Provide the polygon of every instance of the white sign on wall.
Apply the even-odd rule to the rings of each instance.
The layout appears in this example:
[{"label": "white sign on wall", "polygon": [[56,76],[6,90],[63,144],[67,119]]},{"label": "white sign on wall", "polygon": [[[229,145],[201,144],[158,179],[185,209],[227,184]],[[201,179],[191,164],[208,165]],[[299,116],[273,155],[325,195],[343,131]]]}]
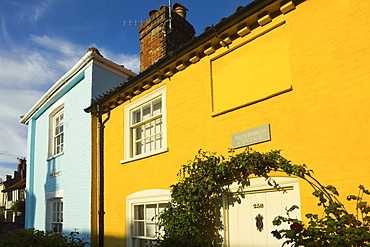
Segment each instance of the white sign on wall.
[{"label": "white sign on wall", "polygon": [[270,126],[271,125],[268,124],[261,126],[251,129],[243,131],[238,133],[232,134],[231,139],[232,137],[232,147],[233,149],[237,148],[251,145],[271,140],[270,130]]}]

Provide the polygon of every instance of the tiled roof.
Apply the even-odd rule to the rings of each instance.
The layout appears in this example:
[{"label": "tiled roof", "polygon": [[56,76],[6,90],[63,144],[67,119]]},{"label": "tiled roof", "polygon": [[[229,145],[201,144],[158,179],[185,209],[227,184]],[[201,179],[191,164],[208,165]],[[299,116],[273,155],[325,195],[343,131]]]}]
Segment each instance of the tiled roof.
[{"label": "tiled roof", "polygon": [[4,192],[8,192],[13,190],[25,188],[26,186],[26,178],[23,179],[8,187],[1,191]]},{"label": "tiled roof", "polygon": [[221,19],[219,23],[210,27],[206,27],[203,33],[198,36],[196,36],[191,40],[173,52],[160,59],[154,64],[147,69],[141,72],[136,76],[128,78],[128,80],[120,84],[114,88],[106,92],[94,99],[92,103],[89,107],[85,109],[85,112],[91,112],[92,110],[97,108],[97,106],[105,103],[115,96],[121,93],[125,90],[129,88],[134,86],[142,80],[144,80],[148,77],[153,75],[173,61],[194,49],[200,45],[198,44],[204,43],[212,38],[217,34],[222,32],[247,17],[259,11],[270,4],[276,0],[255,0],[245,6],[238,6],[235,12],[231,16]]}]

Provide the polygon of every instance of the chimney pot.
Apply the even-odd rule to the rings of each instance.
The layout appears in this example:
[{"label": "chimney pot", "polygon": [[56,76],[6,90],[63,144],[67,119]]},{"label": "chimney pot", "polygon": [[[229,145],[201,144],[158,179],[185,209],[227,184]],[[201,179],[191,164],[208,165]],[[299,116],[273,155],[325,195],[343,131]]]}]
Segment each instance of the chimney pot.
[{"label": "chimney pot", "polygon": [[173,7],[173,8],[177,14],[184,18],[185,20],[186,18],[186,11],[188,11],[188,9],[182,5],[176,2]]},{"label": "chimney pot", "polygon": [[141,72],[145,70],[162,58],[191,40],[195,33],[194,27],[185,19],[187,8],[175,2],[172,12],[178,13],[172,15],[171,24],[171,30],[169,30],[169,7],[162,5],[157,12],[157,10],[150,11],[150,17],[144,22],[143,22],[139,28],[140,38],[139,36],[140,44],[140,70]]},{"label": "chimney pot", "polygon": [[149,13],[150,18],[153,14],[154,14],[158,12],[157,10],[151,10]]}]

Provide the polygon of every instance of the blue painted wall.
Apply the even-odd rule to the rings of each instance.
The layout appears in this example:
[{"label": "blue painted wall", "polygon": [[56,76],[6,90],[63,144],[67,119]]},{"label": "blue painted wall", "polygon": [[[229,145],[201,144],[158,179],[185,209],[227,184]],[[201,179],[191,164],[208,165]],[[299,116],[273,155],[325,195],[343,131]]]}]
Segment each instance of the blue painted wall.
[{"label": "blue painted wall", "polygon": [[[38,111],[29,123],[28,149],[27,190],[26,215],[26,228],[34,228],[46,231],[47,215],[47,199],[54,193],[63,193],[64,213],[63,232],[68,234],[76,229],[80,233],[80,237],[89,236],[91,231],[91,114],[84,113],[84,109],[90,105],[92,99],[116,86],[127,79],[96,65],[91,64],[73,80],[69,84],[66,88],[52,97],[45,106]],[[64,126],[65,130],[64,151],[62,155],[49,159],[48,155],[49,137],[49,116],[55,107],[64,103]],[[51,177],[48,175],[60,171],[60,176]]]}]

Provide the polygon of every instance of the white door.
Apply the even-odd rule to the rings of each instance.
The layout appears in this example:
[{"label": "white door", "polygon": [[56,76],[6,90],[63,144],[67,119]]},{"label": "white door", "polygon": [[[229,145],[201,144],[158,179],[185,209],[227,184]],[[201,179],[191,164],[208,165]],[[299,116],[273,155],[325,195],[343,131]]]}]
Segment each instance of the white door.
[{"label": "white door", "polygon": [[[286,216],[286,209],[294,205],[299,206],[299,199],[298,180],[275,178],[280,186],[279,190],[267,185],[264,179],[256,178],[258,179],[251,179],[251,186],[248,186],[247,189],[237,193],[226,193],[223,198],[225,227],[224,236],[224,246],[235,247],[281,247],[283,240],[277,240],[270,232],[279,228],[272,224],[273,219],[279,215]],[[300,217],[299,210],[297,210],[290,217]],[[288,227],[287,224],[282,227]]]}]

